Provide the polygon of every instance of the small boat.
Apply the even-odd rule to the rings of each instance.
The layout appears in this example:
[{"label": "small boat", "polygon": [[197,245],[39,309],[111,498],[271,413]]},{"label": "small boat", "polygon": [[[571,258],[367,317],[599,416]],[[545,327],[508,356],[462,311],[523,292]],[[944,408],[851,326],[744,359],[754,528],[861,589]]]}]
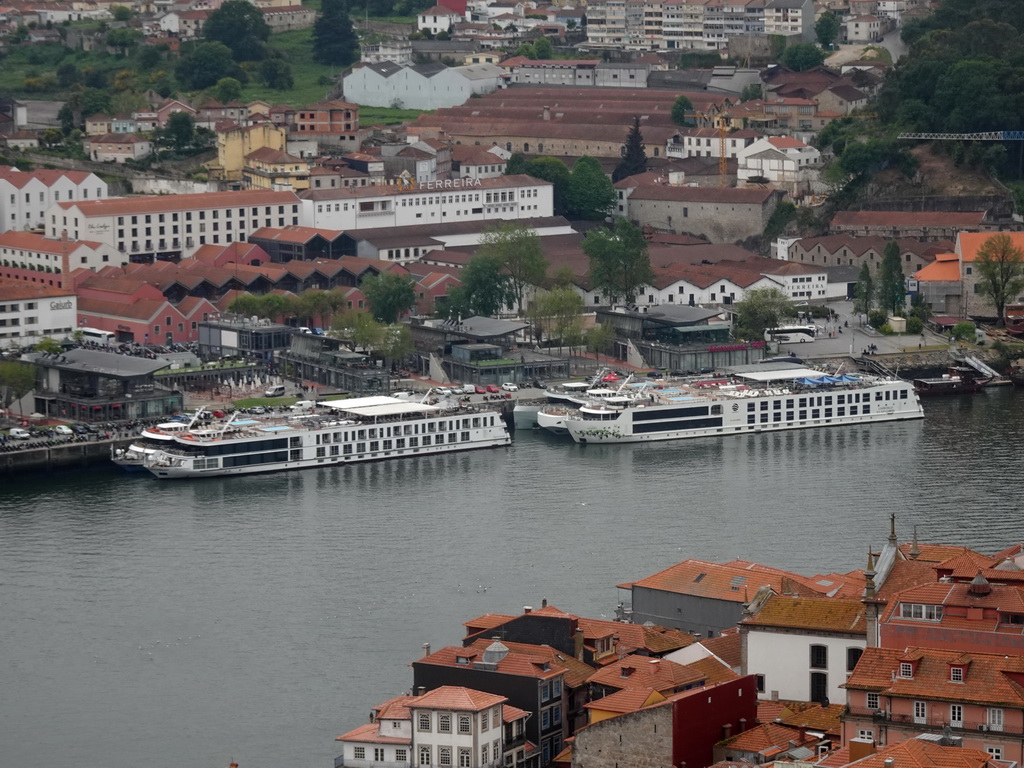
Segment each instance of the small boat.
[{"label": "small boat", "polygon": [[940,377],[913,379],[914,391],[921,397],[927,397],[973,393],[978,392],[991,380],[987,377],[982,377],[972,368],[965,366],[954,366],[949,368],[947,373]]},{"label": "small boat", "polygon": [[1024,336],[1024,304],[1008,304],[1004,310],[1004,328],[1007,333],[1016,336]]}]

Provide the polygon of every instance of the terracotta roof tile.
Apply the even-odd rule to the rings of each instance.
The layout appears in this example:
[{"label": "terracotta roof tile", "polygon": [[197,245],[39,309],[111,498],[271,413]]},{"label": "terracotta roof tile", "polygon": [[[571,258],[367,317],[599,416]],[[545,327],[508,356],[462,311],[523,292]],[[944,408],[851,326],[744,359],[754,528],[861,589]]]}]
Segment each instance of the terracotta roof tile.
[{"label": "terracotta roof tile", "polygon": [[761,627],[781,628],[862,635],[866,634],[865,612],[866,606],[858,600],[850,600],[830,598],[809,599],[805,598],[796,598],[776,594],[769,597],[754,616],[743,620],[741,624],[754,628]]},{"label": "terracotta roof tile", "polygon": [[191,210],[207,210],[211,208],[298,204],[299,200],[293,192],[282,192],[258,190],[235,191],[172,195],[158,195],[110,198],[99,200],[64,202],[58,204],[65,209],[76,207],[87,216],[121,215],[151,212]]},{"label": "terracotta roof tile", "polygon": [[442,686],[413,699],[405,704],[411,709],[434,709],[478,712],[506,702],[507,697],[483,692],[469,688],[458,686]]},{"label": "terracotta roof tile", "polygon": [[739,668],[742,663],[742,637],[738,631],[730,630],[717,637],[701,640],[700,643],[703,647],[732,668]]},{"label": "terracotta roof tile", "polygon": [[727,746],[732,750],[745,752],[760,753],[776,748],[783,750],[790,748],[790,742],[800,745],[816,741],[816,739],[802,734],[798,728],[789,727],[775,723],[769,723],[756,726],[718,743],[723,746]]},{"label": "terracotta roof tile", "polygon": [[[74,291],[57,287],[52,287],[34,283],[27,283],[22,281],[5,278],[0,278],[0,300],[8,301],[12,300],[41,299],[74,295]],[[77,305],[81,308],[81,302]]]},{"label": "terracotta roof tile", "polygon": [[590,702],[583,706],[588,709],[623,714],[637,711],[653,703],[660,703],[666,699],[658,691],[652,688],[630,688],[619,690],[609,695]]},{"label": "terracotta roof tile", "polygon": [[[963,682],[950,682],[949,666],[959,658],[961,652],[915,648],[903,650],[884,648],[867,648],[843,688],[882,692],[887,696],[970,703],[991,706],[1006,706],[1024,709],[1024,689],[1016,680],[1024,679],[1024,657],[972,653],[969,669],[965,672]],[[898,676],[900,661],[914,661],[918,663],[912,679]]]},{"label": "terracotta roof tile", "polygon": [[362,743],[374,743],[398,745],[411,744],[411,738],[394,737],[381,735],[378,723],[369,723],[360,726],[346,733],[336,737],[335,741],[342,741]]},{"label": "terracotta roof tile", "polygon": [[[844,748],[848,765],[855,765],[859,768],[885,768],[887,760],[892,759],[895,765],[905,768],[984,768],[990,765],[991,756],[984,751],[960,746],[942,746],[936,743],[917,738],[913,738],[891,745],[853,763],[849,763],[848,747]],[[828,768],[839,768],[845,764],[829,761]],[[820,765],[826,765],[823,761]]]},{"label": "terracotta roof tile", "polygon": [[778,569],[750,564],[744,567],[727,565],[691,559],[669,567],[653,575],[622,587],[639,587],[736,602],[745,602],[752,598],[761,586],[770,586],[777,592],[782,592],[783,579],[787,577],[800,578],[795,575]]}]

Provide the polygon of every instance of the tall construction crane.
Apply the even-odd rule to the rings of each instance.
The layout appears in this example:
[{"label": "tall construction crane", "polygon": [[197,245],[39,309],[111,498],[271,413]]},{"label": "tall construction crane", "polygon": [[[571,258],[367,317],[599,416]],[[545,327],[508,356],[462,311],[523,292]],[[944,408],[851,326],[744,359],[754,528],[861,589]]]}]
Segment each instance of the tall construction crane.
[{"label": "tall construction crane", "polygon": [[719,161],[719,181],[720,187],[725,187],[728,174],[727,170],[726,145],[726,138],[729,130],[728,125],[729,115],[711,115],[703,113],[687,113],[682,116],[685,118],[701,118],[712,122],[712,127],[718,131],[719,147],[720,154]]}]

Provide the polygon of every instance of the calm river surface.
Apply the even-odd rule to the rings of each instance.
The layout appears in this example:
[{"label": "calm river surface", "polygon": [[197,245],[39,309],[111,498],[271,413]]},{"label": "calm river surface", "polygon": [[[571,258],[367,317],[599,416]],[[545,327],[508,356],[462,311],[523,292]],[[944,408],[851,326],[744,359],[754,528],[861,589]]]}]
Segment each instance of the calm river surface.
[{"label": "calm river surface", "polygon": [[353,467],[196,482],[163,482],[104,469],[3,481],[0,493],[0,768],[224,768],[233,760],[245,768],[331,768],[336,735],[365,722],[370,705],[411,687],[411,663],[427,641],[435,648],[459,642],[463,622],[487,611],[514,613],[543,599],[575,613],[612,616],[618,597],[615,583],[641,577],[687,557],[754,560],[807,573],[863,567],[867,547],[884,541],[889,511],[896,511],[901,540],[918,524],[921,540],[965,544],[991,553],[1022,537],[1019,426],[1024,420],[1024,394],[1007,389],[927,403],[925,421],[635,446],[587,446],[520,432],[512,448]]}]

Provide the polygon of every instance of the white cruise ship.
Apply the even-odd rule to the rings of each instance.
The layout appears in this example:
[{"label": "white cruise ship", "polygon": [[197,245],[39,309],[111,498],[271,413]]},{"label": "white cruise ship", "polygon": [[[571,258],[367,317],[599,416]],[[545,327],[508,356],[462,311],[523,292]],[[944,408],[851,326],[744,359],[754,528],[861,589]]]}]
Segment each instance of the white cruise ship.
[{"label": "white cruise ship", "polygon": [[589,404],[564,417],[564,426],[575,441],[581,443],[622,443],[681,439],[923,418],[923,410],[911,382],[863,374],[831,376],[809,368],[775,368],[768,371],[761,365],[727,375],[676,382],[648,390],[645,396],[626,404],[597,403]]},{"label": "white cruise ship", "polygon": [[448,408],[383,396],[371,397],[319,402],[317,408],[328,413],[302,415],[280,420],[261,420],[239,428],[229,423],[220,428],[194,429],[177,435],[165,446],[146,455],[144,467],[161,480],[257,473],[391,459],[510,445],[511,437],[499,411],[492,409]]}]

